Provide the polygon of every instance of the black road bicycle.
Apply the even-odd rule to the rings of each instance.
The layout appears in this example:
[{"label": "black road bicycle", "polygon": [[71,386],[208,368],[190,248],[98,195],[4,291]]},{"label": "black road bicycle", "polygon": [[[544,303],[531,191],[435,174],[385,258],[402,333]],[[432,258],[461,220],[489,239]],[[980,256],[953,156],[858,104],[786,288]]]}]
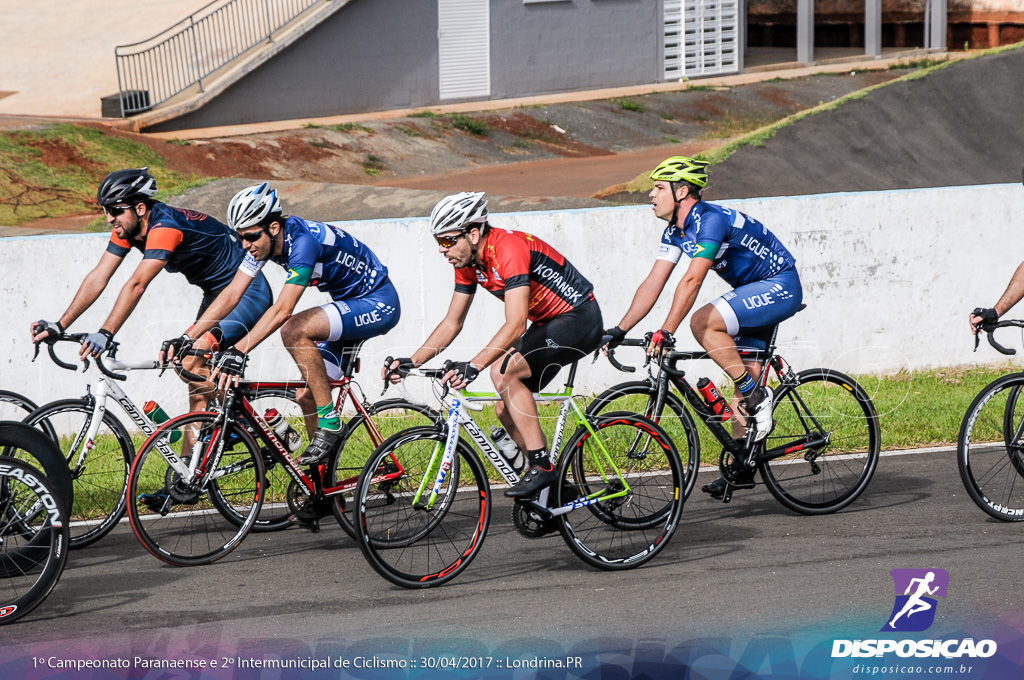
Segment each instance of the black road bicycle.
[{"label": "black road bicycle", "polygon": [[[880,429],[876,410],[868,394],[850,377],[833,369],[817,368],[796,372],[776,350],[777,326],[769,332],[765,351],[740,351],[743,360],[759,360],[764,367],[758,382],[773,388],[773,428],[762,442],[754,442],[753,427],[747,427],[742,437],[735,437],[730,423],[703,399],[676,363],[710,358],[705,351],[670,351],[648,364],[648,379],[623,383],[606,390],[589,405],[587,413],[596,414],[617,411],[637,411],[659,423],[673,438],[688,472],[684,493],[691,493],[700,461],[700,442],[695,421],[703,422],[722,448],[717,464],[726,484],[721,501],[730,502],[734,488],[751,488],[755,469],[772,495],[788,509],[810,515],[833,513],[849,505],[864,491],[876,468],[880,452]],[[645,340],[627,339],[620,346],[646,347]],[[619,370],[632,371],[617,361],[612,351],[608,358]]]}]

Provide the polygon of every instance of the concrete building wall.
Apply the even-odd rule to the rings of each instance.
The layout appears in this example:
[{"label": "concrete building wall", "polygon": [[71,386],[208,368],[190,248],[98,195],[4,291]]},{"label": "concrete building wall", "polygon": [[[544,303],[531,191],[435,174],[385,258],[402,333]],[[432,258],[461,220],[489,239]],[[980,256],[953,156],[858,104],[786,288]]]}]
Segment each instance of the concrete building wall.
[{"label": "concrete building wall", "polygon": [[491,0],[491,30],[492,97],[503,98],[539,93],[631,85],[648,82],[657,82],[660,78],[660,46],[658,31],[661,21],[662,3],[657,0],[573,0],[527,4],[519,0]]},{"label": "concrete building wall", "polygon": [[[739,200],[724,203],[759,218],[781,238],[797,259],[808,308],[783,325],[778,338],[785,357],[799,369],[826,366],[856,374],[888,373],[919,368],[1006,361],[986,345],[975,354],[966,323],[969,310],[995,302],[1022,258],[1021,240],[1014,228],[1024,210],[1024,191],[1015,184],[918,190]],[[91,235],[4,239],[0,255],[2,312],[6,322],[0,330],[0,385],[41,402],[83,393],[85,380],[96,375],[64,371],[43,358],[32,364],[28,328],[37,318],[55,319],[69,303],[82,278],[99,261],[107,236]],[[564,253],[593,283],[607,326],[617,323],[653,262],[663,225],[645,206],[493,215],[492,224],[537,234]],[[385,356],[406,356],[422,342],[444,314],[452,293],[453,271],[427,234],[427,218],[340,223],[344,228],[371,246],[388,267],[402,300],[402,319],[393,332],[365,344],[360,382],[373,399],[379,394],[379,368]],[[177,274],[158,275],[119,335],[122,360],[155,358],[162,340],[176,336],[193,321],[201,296]],[[479,291],[463,333],[442,357],[465,360],[477,352],[503,322],[503,306],[486,292]],[[124,389],[139,402],[156,398],[168,411],[185,409],[184,388],[171,374],[157,380],[152,371],[131,376]],[[276,333],[253,353],[248,377],[278,378],[298,376]],[[121,286],[140,259],[134,252],[97,303],[70,330],[92,332],[104,321]],[[577,385],[588,393],[627,379],[603,360],[582,366]],[[656,329],[667,313],[672,294],[667,290],[636,333]],[[711,275],[698,296],[698,307],[726,291],[726,285]],[[62,275],[40,287],[36,270],[40,260],[58,266]],[[705,373],[719,381],[723,375],[710,363],[689,367],[692,378]],[[283,269],[272,265],[265,268],[275,291],[283,284]],[[311,288],[299,303],[303,308],[326,301],[322,294]],[[685,320],[678,334],[682,346],[694,345]],[[412,397],[427,401],[430,391],[411,384]],[[63,346],[67,361],[75,355],[75,347]],[[673,289],[681,275],[678,267],[668,285]]]},{"label": "concrete building wall", "polygon": [[[157,131],[434,105],[439,103],[438,17],[436,0],[353,0],[302,39],[195,112],[150,128]],[[525,3],[521,0],[490,0],[492,98],[504,98],[559,91],[612,87],[660,80],[660,51],[661,0],[560,0],[556,2]]]},{"label": "concrete building wall", "polygon": [[438,93],[437,2],[420,0],[354,0],[285,51],[237,83],[198,111],[158,126],[151,130],[183,129],[419,106],[436,103]]}]

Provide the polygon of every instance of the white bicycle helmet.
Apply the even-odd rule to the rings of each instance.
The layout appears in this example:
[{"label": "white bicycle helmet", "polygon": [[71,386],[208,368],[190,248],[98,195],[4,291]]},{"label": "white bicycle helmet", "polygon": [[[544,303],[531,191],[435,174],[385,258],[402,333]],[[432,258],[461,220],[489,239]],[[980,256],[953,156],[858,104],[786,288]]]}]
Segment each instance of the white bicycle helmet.
[{"label": "white bicycle helmet", "polygon": [[484,192],[463,192],[445,197],[435,205],[431,213],[430,226],[433,235],[459,230],[465,231],[475,224],[485,224],[488,218],[487,203]]},{"label": "white bicycle helmet", "polygon": [[269,215],[273,213],[281,214],[282,210],[281,203],[275,191],[266,182],[259,185],[249,187],[239,192],[231,199],[227,211],[227,223],[235,231],[258,225]]}]

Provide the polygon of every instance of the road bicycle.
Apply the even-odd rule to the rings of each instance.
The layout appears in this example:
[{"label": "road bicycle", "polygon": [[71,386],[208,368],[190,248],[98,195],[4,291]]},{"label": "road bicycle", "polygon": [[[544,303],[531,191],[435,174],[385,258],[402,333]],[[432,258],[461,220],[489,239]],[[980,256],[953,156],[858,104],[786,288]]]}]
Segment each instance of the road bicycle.
[{"label": "road bicycle", "polygon": [[[396,398],[371,404],[352,377],[360,366],[354,350],[344,359],[343,377],[331,384],[339,389],[337,407],[341,413],[347,403],[355,414],[345,423],[340,441],[324,463],[303,468],[297,460],[301,447],[293,455],[268,423],[256,399],[273,399],[275,408],[295,405],[295,391],[306,386],[302,381],[242,381],[237,388],[228,388],[222,404],[212,411],[188,413],[166,421],[141,447],[129,473],[129,519],[134,533],[146,549],[157,558],[179,567],[212,563],[230,553],[260,522],[266,531],[298,523],[316,533],[321,518],[332,515],[347,534],[355,536],[351,518],[352,498],[363,463],[387,435],[419,422],[433,422],[437,415],[432,409]],[[304,431],[302,412],[294,412],[286,417],[296,431]],[[288,479],[287,485],[264,481],[273,472]]]},{"label": "road bicycle", "polygon": [[[669,351],[649,363],[648,379],[616,385],[595,398],[588,408],[590,415],[622,410],[639,412],[660,423],[681,449],[689,471],[697,470],[700,459],[700,443],[695,420],[702,422],[722,447],[718,460],[719,473],[726,482],[721,500],[729,503],[736,488],[753,488],[752,473],[755,469],[772,495],[787,508],[802,514],[815,515],[836,512],[853,502],[866,488],[876,468],[880,452],[880,427],[876,410],[868,394],[850,377],[833,369],[817,368],[797,372],[776,350],[777,325],[765,332],[766,350],[740,350],[742,359],[760,361],[764,367],[758,382],[763,386],[771,382],[774,392],[772,429],[763,441],[755,443],[752,425],[736,438],[727,418],[706,402],[676,363],[710,358],[705,351]],[[646,340],[626,339],[621,345],[647,348]],[[619,370],[632,370],[617,361],[612,351],[608,357]],[[697,475],[690,474],[684,492],[691,492]]]},{"label": "road bicycle", "polygon": [[66,563],[69,539],[68,515],[72,492],[70,474],[62,456],[49,436],[19,422],[0,421],[0,625],[12,623],[29,613],[47,597],[58,582]]},{"label": "road bicycle", "polygon": [[[1010,373],[994,380],[983,388],[968,407],[961,425],[957,442],[957,460],[961,479],[972,500],[989,515],[1002,521],[1024,521],[1024,404],[1020,398],[1024,383],[1024,373],[1018,371]],[[1017,353],[1015,349],[1005,347],[995,340],[994,333],[997,329],[1009,327],[1024,328],[1024,320],[1004,320],[980,325],[980,330],[986,333],[989,344],[1002,354],[1011,355]],[[975,350],[981,337],[977,336]]]},{"label": "road bicycle", "polygon": [[[500,479],[511,486],[520,480],[516,472],[483,433],[469,412],[499,399],[498,395],[464,392],[449,393],[439,381],[451,366],[447,363],[440,369],[413,369],[407,374],[429,378],[446,414],[433,425],[408,429],[387,439],[364,465],[356,491],[358,544],[373,568],[390,582],[409,589],[444,585],[465,570],[481,549],[490,521],[492,504],[490,484],[478,451],[490,462]],[[571,391],[577,367],[573,362],[563,392],[535,395],[538,400],[562,403],[550,447],[558,481],[532,499],[515,499],[511,515],[516,531],[532,539],[558,530],[571,550],[588,565],[607,570],[630,569],[646,563],[666,546],[677,526],[682,508],[685,471],[672,441],[658,425],[637,414],[586,415]],[[561,443],[570,411],[578,427],[562,448]]]},{"label": "road bicycle", "polygon": [[[74,506],[72,510],[71,548],[79,548],[94,543],[110,532],[125,513],[127,477],[130,465],[135,455],[136,445],[127,426],[107,407],[110,402],[117,404],[136,429],[149,436],[159,425],[128,396],[119,384],[128,378],[124,371],[163,369],[167,367],[156,361],[123,362],[115,358],[120,344],[114,341],[104,355],[93,358],[100,374],[92,385],[87,386],[85,395],[79,398],[57,400],[38,407],[23,419],[25,423],[50,433],[65,457],[72,474],[74,489]],[[80,364],[65,362],[56,353],[56,344],[62,341],[81,345],[84,334],[69,334],[44,341],[51,360],[61,368],[76,371]],[[82,369],[86,371],[90,363],[86,360]]]}]

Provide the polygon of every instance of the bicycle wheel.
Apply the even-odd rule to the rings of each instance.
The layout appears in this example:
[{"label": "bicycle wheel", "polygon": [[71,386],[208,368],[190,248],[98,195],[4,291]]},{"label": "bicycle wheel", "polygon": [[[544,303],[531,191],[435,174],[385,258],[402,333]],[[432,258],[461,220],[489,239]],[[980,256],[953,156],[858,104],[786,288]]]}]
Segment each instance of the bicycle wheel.
[{"label": "bicycle wheel", "polygon": [[633,568],[647,562],[665,547],[677,527],[684,501],[685,470],[672,440],[658,424],[637,414],[624,412],[601,415],[590,420],[596,436],[581,427],[563,449],[558,465],[558,481],[555,493],[557,507],[574,507],[571,512],[559,515],[559,528],[570,549],[587,564],[604,570],[620,570]]},{"label": "bicycle wheel", "polygon": [[[263,503],[258,517],[252,528],[253,532],[275,531],[284,529],[293,525],[292,510],[288,502],[288,493],[293,480],[283,465],[279,463],[273,455],[264,451],[263,460],[265,472],[265,490]],[[305,427],[303,410],[295,398],[295,391],[291,389],[271,388],[260,388],[248,397],[250,404],[258,414],[263,415],[271,408],[276,409],[289,423],[302,440],[302,444],[296,451],[302,451],[308,444],[309,438]]]},{"label": "bicycle wheel", "polygon": [[1024,375],[1014,374],[1001,377],[986,386],[976,397],[968,409],[961,426],[958,439],[957,458],[961,479],[972,500],[989,515],[1003,521],[1024,521],[1024,404],[1019,398],[1020,389],[1024,386]]},{"label": "bicycle wheel", "polygon": [[758,469],[770,493],[786,507],[802,514],[814,515],[834,512],[853,502],[865,489],[877,466],[880,448],[880,432],[877,414],[870,398],[853,379],[841,373],[827,369],[811,369],[796,374],[794,383],[781,385],[776,392],[773,408],[774,427],[764,442],[766,452],[759,456]]},{"label": "bicycle wheel", "polygon": [[217,469],[209,472],[206,483],[197,488],[184,482],[163,456],[160,449],[188,465],[194,454],[203,456],[210,445],[210,436],[219,424],[218,414],[198,411],[168,420],[147,440],[133,463],[129,477],[129,493],[132,500],[128,505],[128,515],[134,532],[145,548],[156,557],[170,564],[184,566],[207,564],[222,558],[233,550],[249,532],[258,517],[262,503],[264,471],[259,447],[247,431],[230,422],[223,434],[224,450]]},{"label": "bicycle wheel", "polygon": [[[330,458],[327,484],[332,490],[332,496],[335,500],[330,509],[343,530],[352,537],[356,539],[356,531],[352,517],[352,510],[355,506],[356,488],[360,473],[380,442],[374,443],[369,426],[362,415],[358,414],[346,423],[346,430],[340,445]],[[414,426],[431,426],[437,419],[437,413],[431,408],[399,399],[378,401],[366,410],[384,440],[401,431]]]},{"label": "bicycle wheel", "polygon": [[[22,421],[29,415],[38,408],[37,404],[21,394],[7,390],[0,390],[0,421]],[[36,429],[40,429],[56,441],[56,435],[46,424],[42,424]]]},{"label": "bicycle wheel", "polygon": [[[587,415],[601,415],[613,412],[623,412],[638,413],[652,420],[661,426],[672,440],[679,452],[685,471],[684,498],[688,498],[695,485],[700,463],[700,441],[696,426],[691,414],[680,397],[674,392],[668,391],[665,396],[665,402],[660,413],[652,413],[656,395],[656,387],[648,381],[634,381],[619,384],[608,389],[593,400],[587,407]],[[668,415],[664,415],[667,407]]]},{"label": "bicycle wheel", "polygon": [[0,455],[0,625],[12,623],[30,612],[46,598],[59,580],[67,559],[69,532],[66,510],[56,496],[52,485],[40,471],[22,460]]},{"label": "bicycle wheel", "polygon": [[408,588],[432,587],[447,583],[466,568],[481,548],[489,524],[490,514],[489,484],[481,462],[465,442],[459,441],[453,465],[442,478],[434,503],[428,501],[447,436],[435,427],[415,427],[390,437],[374,452],[361,473],[357,487],[357,540],[364,555],[375,571],[394,584]]},{"label": "bicycle wheel", "polygon": [[94,543],[112,530],[123,516],[126,508],[126,493],[128,472],[135,453],[135,445],[122,423],[110,411],[105,411],[94,439],[89,442],[87,435],[94,414],[94,404],[91,398],[54,401],[39,407],[23,420],[25,424],[39,428],[47,427],[57,435],[55,440],[69,467],[73,483],[73,505],[71,513],[71,548],[79,548]]}]

